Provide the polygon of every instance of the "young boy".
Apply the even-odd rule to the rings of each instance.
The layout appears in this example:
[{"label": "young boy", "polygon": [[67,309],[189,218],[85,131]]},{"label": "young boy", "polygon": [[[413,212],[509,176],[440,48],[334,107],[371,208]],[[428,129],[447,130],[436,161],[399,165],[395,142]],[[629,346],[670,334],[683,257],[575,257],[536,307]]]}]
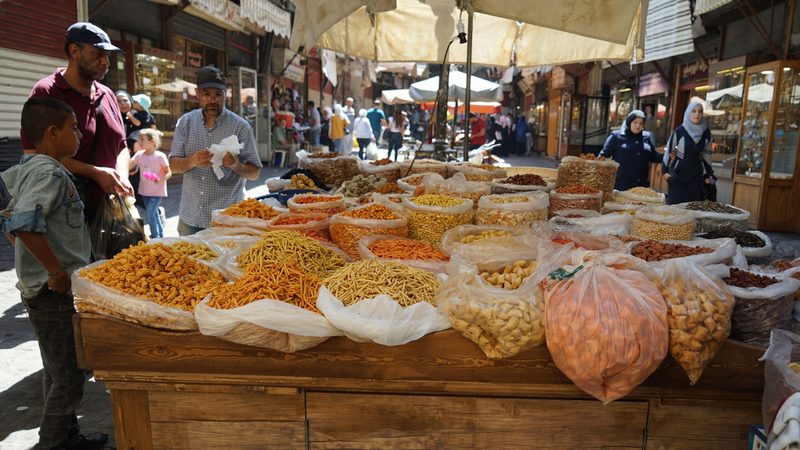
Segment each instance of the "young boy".
[{"label": "young boy", "polygon": [[75,411],[82,397],[85,378],[84,372],[78,368],[72,324],[74,310],[70,276],[76,269],[89,263],[91,248],[88,230],[83,217],[83,206],[70,174],[60,161],[76,153],[81,137],[72,108],[60,100],[40,97],[28,99],[23,108],[21,122],[23,131],[35,145],[35,154],[24,155],[19,164],[0,174],[12,198],[8,206],[0,214],[0,228],[15,244],[15,267],[19,281],[17,285],[37,337],[44,368],[44,404],[37,448],[93,449],[103,447],[108,435],[98,433],[89,437],[80,435]]}]

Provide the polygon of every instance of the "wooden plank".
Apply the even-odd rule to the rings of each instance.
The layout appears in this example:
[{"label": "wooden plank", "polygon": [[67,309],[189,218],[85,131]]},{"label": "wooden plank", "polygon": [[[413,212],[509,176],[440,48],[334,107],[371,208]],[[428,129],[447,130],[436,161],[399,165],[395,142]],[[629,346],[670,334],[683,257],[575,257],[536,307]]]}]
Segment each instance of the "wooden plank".
[{"label": "wooden plank", "polygon": [[[651,401],[648,428],[648,448],[664,449],[709,448],[746,448],[750,425],[762,423],[760,402],[740,402],[716,400],[712,401],[696,399],[692,400]],[[726,445],[721,443],[734,443],[734,445]],[[713,447],[708,445],[714,441]]]},{"label": "wooden plank", "polygon": [[205,421],[305,421],[305,416],[304,396],[300,394],[290,395],[243,394],[215,393],[151,391],[149,395],[150,413],[151,419],[156,422]]},{"label": "wooden plank", "polygon": [[122,449],[153,450],[153,443],[148,402],[148,393],[143,391],[115,390],[111,389],[111,397],[114,420],[116,447]]},{"label": "wooden plank", "polygon": [[320,393],[308,392],[307,397],[307,406],[309,437],[309,447],[315,449],[338,448],[456,448],[460,449],[475,448],[474,442],[476,398],[402,395],[383,395]]},{"label": "wooden plank", "polygon": [[[354,342],[344,337],[333,338],[310,350],[289,354],[235,344],[194,332],[183,333],[162,331],[96,315],[79,314],[86,365],[99,373],[132,374],[145,371],[155,377],[175,374],[179,378],[194,374],[199,378],[214,379],[217,384],[234,384],[249,377],[256,385],[276,383],[281,386],[367,390],[383,386],[391,390],[407,390],[413,392],[456,392],[455,384],[477,390],[472,394],[519,396],[519,391],[545,396],[551,388],[560,395],[584,396],[556,367],[545,346],[536,347],[509,359],[488,360],[477,346],[452,330],[432,334],[403,346],[388,347],[375,344]],[[667,396],[679,398],[740,398],[760,399],[763,382],[763,364],[757,361],[764,350],[727,340],[697,385],[690,387],[685,373],[671,358],[667,358],[660,368],[638,388],[628,398]]]},{"label": "wooden plank", "polygon": [[268,449],[294,449],[301,450],[306,448],[306,431],[304,422],[261,422],[255,421],[233,422],[208,422],[197,421],[193,422],[153,422],[153,439],[157,444],[157,448],[166,450],[171,449],[179,450],[190,449],[194,450],[247,449],[257,450]]},{"label": "wooden plank", "polygon": [[534,399],[530,400],[479,398],[477,405],[477,425],[476,448],[532,448],[579,448],[584,449],[631,448],[642,449],[645,439],[647,421],[648,401],[618,401],[604,406],[600,401]]}]

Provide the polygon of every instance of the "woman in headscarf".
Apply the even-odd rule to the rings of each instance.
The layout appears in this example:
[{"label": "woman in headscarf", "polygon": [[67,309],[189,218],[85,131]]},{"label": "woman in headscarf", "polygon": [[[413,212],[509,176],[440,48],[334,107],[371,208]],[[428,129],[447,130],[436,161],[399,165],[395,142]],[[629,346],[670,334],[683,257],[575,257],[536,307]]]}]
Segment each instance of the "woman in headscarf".
[{"label": "woman in headscarf", "polygon": [[344,155],[350,147],[346,147],[345,145],[348,134],[347,128],[349,124],[349,121],[340,104],[334,104],[333,115],[331,118],[329,134],[332,141],[333,139],[334,149],[337,154]]},{"label": "woman in headscarf", "polygon": [[358,116],[355,120],[353,129],[359,148],[359,158],[364,160],[365,150],[375,139],[369,119],[367,117],[367,110],[362,108],[359,112]]},{"label": "woman in headscarf", "polygon": [[649,187],[649,181],[650,163],[656,163],[662,161],[663,155],[657,152],[653,143],[649,132],[644,130],[645,113],[639,110],[634,110],[629,114],[619,129],[612,132],[607,139],[600,153],[601,157],[610,158],[619,163],[615,185],[615,190],[625,190],[635,187]]},{"label": "woman in headscarf", "polygon": [[704,186],[711,187],[716,181],[711,164],[711,133],[703,118],[703,105],[698,102],[691,102],[685,111],[683,123],[677,127],[667,142],[663,158],[664,170],[664,176],[668,183],[667,204],[673,204],[703,200],[704,196]]}]

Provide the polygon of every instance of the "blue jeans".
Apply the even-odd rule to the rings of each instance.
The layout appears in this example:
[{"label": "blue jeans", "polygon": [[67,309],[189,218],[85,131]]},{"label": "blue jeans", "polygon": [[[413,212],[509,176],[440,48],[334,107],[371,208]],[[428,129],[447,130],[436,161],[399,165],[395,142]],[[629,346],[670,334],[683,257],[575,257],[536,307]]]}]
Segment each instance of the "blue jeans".
[{"label": "blue jeans", "polygon": [[311,129],[309,130],[310,136],[310,141],[312,146],[319,146],[320,142],[321,128],[316,128],[318,129]]},{"label": "blue jeans", "polygon": [[160,197],[142,196],[145,205],[147,221],[150,226],[150,238],[163,238],[163,229],[159,215],[158,208],[162,198]]},{"label": "blue jeans", "polygon": [[401,133],[397,132],[389,132],[388,141],[388,152],[387,157],[390,158],[393,150],[395,151],[395,155],[394,160],[396,161],[399,154],[399,150],[402,146],[402,140],[403,138]]}]

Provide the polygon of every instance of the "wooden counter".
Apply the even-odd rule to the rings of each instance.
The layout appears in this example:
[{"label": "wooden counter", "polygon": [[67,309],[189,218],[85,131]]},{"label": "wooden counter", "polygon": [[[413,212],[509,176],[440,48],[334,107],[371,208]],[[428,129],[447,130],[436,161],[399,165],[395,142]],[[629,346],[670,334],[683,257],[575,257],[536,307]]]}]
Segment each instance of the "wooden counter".
[{"label": "wooden counter", "polygon": [[289,355],[235,344],[199,334],[160,331],[97,315],[84,313],[74,316],[80,363],[111,388],[117,445],[119,449],[348,448],[549,448],[746,449],[748,425],[760,423],[760,402],[763,385],[763,365],[757,361],[763,350],[728,340],[696,386],[689,387],[687,377],[671,358],[629,396],[605,406],[581,391],[557,370],[544,345],[511,358],[497,361],[487,360],[477,346],[450,329],[397,348],[356,342],[343,338],[333,338],[313,349]]}]

